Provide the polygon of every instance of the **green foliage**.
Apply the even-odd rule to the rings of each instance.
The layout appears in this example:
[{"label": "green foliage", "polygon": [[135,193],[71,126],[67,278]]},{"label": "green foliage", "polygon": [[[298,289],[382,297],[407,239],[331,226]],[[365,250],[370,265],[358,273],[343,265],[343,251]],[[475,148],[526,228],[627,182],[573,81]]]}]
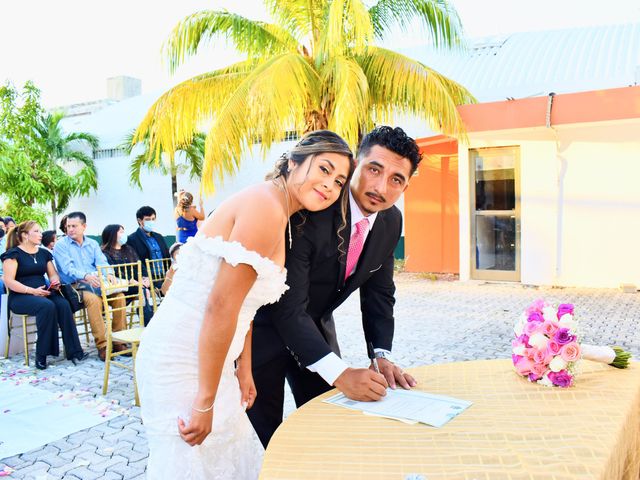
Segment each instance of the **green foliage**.
[{"label": "green foliage", "polygon": [[157,150],[150,150],[148,137],[136,142],[133,131],[125,137],[121,146],[128,155],[135,153],[129,168],[130,184],[142,189],[141,176],[143,170],[151,171],[157,170],[166,175],[170,175],[172,179],[172,194],[175,204],[175,194],[177,190],[177,182],[176,178],[178,173],[182,174],[188,173],[191,180],[199,179],[202,175],[202,168],[205,151],[205,135],[200,132],[195,134],[188,145],[179,147],[175,152],[170,153]]},{"label": "green foliage", "polygon": [[62,113],[47,114],[40,104],[40,92],[31,82],[27,82],[21,94],[9,83],[0,88],[0,183],[2,187],[0,194],[7,200],[4,209],[14,217],[24,219],[36,219],[46,225],[46,217],[40,205],[49,205],[55,225],[55,215],[68,207],[70,199],[76,196],[84,196],[97,189],[97,171],[92,158],[82,148],[97,149],[99,141],[95,136],[81,132],[66,134],[59,124],[64,117]]},{"label": "green foliage", "polygon": [[464,125],[457,109],[457,105],[473,102],[474,98],[465,88],[418,61],[376,46],[376,41],[388,34],[396,27],[406,31],[416,22],[438,48],[458,48],[461,44],[461,24],[450,0],[379,0],[374,2],[361,0],[264,0],[274,23],[258,21],[222,10],[208,10],[189,15],[177,24],[164,45],[164,55],[172,72],[204,47],[220,40],[232,45],[248,58],[233,65],[197,76],[175,86],[159,98],[139,125],[134,141],[148,141],[154,159],[162,152],[173,152],[190,143],[196,132],[208,125],[202,183],[205,192],[214,190],[214,178],[220,179],[237,171],[240,160],[250,149],[256,138],[260,138],[260,150],[265,156],[275,142],[281,141],[283,132],[294,129],[300,133],[327,128],[341,134],[352,147],[356,147],[361,135],[375,125],[393,122],[396,114],[415,114],[435,131],[461,138],[465,137]]}]

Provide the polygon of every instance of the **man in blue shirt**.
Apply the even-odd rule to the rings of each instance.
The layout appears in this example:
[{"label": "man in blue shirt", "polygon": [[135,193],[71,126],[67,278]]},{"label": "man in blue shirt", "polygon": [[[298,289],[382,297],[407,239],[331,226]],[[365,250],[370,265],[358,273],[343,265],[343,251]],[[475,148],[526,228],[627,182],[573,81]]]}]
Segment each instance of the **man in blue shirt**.
[{"label": "man in blue shirt", "polygon": [[[72,284],[83,290],[83,299],[88,315],[100,360],[105,361],[107,343],[105,323],[103,319],[102,300],[100,296],[100,282],[97,271],[97,266],[107,266],[108,262],[96,241],[89,238],[84,235],[86,228],[86,216],[81,212],[73,212],[67,215],[67,235],[56,242],[53,253],[54,257],[62,282]],[[125,301],[123,293],[118,293],[110,296],[109,304],[114,308],[112,330],[117,331],[124,329],[126,324],[125,311]],[[117,352],[125,349],[125,345],[113,344],[113,351]],[[114,278],[110,274],[107,279],[112,282]]]}]

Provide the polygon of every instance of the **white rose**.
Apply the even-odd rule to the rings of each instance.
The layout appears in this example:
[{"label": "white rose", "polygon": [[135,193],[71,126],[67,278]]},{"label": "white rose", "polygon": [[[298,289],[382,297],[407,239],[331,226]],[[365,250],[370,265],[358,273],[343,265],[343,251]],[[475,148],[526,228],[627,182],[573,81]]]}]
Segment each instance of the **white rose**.
[{"label": "white rose", "polygon": [[542,309],[543,315],[544,320],[551,322],[552,321],[556,321],[557,319],[557,310],[553,307],[549,306]]},{"label": "white rose", "polygon": [[518,337],[521,335],[522,335],[525,323],[526,322],[521,319],[521,320],[517,321],[514,326],[514,332],[517,337]]},{"label": "white rose", "polygon": [[571,314],[567,313],[562,316],[559,321],[559,324],[561,328],[568,328],[573,334],[577,324],[577,322],[576,322]]},{"label": "white rose", "polygon": [[519,345],[513,348],[513,352],[515,355],[524,356],[525,350],[525,346],[522,344]]},{"label": "white rose", "polygon": [[543,385],[543,386],[552,387],[553,385],[553,384],[549,378],[547,373],[546,372],[543,376],[537,383]]},{"label": "white rose", "polygon": [[540,333],[535,333],[530,337],[528,342],[530,345],[535,347],[539,349],[539,350],[543,350],[547,347],[549,340],[544,334]]},{"label": "white rose", "polygon": [[549,364],[549,369],[554,372],[558,372],[566,368],[567,364],[567,363],[560,355],[556,355]]}]

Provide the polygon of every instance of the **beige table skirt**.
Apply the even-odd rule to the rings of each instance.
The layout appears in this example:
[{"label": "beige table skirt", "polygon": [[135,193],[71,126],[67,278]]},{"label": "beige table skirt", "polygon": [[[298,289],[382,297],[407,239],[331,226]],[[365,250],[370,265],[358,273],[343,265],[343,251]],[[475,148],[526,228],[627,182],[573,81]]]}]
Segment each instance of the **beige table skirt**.
[{"label": "beige table skirt", "polygon": [[431,365],[410,370],[419,383],[418,389],[473,401],[472,407],[439,430],[422,424],[408,425],[392,420],[366,416],[361,413],[320,402],[334,391],[319,397],[292,414],[276,432],[267,450],[260,480],[282,479],[308,480],[315,479],[402,479],[411,474],[422,475],[425,480],[482,479],[613,479],[636,480],[640,478],[640,363],[635,363],[625,371],[587,361],[581,362],[576,387],[565,389],[537,386],[516,375],[509,359]]}]

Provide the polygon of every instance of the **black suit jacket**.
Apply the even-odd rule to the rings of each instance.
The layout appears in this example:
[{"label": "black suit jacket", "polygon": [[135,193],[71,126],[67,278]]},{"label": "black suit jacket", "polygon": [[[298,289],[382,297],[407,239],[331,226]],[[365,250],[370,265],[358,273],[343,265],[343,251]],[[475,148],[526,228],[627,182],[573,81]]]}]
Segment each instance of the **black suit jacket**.
[{"label": "black suit jacket", "polygon": [[[341,223],[340,208],[338,203],[322,212],[308,213],[301,234],[294,232],[293,248],[287,251],[285,265],[288,271],[287,282],[290,288],[276,304],[265,306],[258,310],[254,319],[252,358],[253,365],[258,367],[273,359],[285,349],[289,350],[301,367],[311,365],[331,352],[340,355],[332,312],[356,290],[360,289],[361,308],[365,338],[377,348],[391,350],[394,330],[393,312],[395,287],[393,280],[394,254],[402,229],[402,217],[400,211],[395,207],[379,212],[367,239],[355,271],[345,282],[346,256],[350,234],[350,220],[339,236],[336,232]],[[343,253],[338,251],[341,240]]]},{"label": "black suit jacket", "polygon": [[[135,232],[128,237],[126,244],[133,248],[141,261],[142,267],[142,273],[143,277],[147,277],[146,259],[151,259],[151,250],[146,240],[146,233],[139,227]],[[155,232],[151,232],[151,236],[155,238],[159,245],[162,253],[163,258],[170,258],[169,251],[163,236],[160,234]]]}]

